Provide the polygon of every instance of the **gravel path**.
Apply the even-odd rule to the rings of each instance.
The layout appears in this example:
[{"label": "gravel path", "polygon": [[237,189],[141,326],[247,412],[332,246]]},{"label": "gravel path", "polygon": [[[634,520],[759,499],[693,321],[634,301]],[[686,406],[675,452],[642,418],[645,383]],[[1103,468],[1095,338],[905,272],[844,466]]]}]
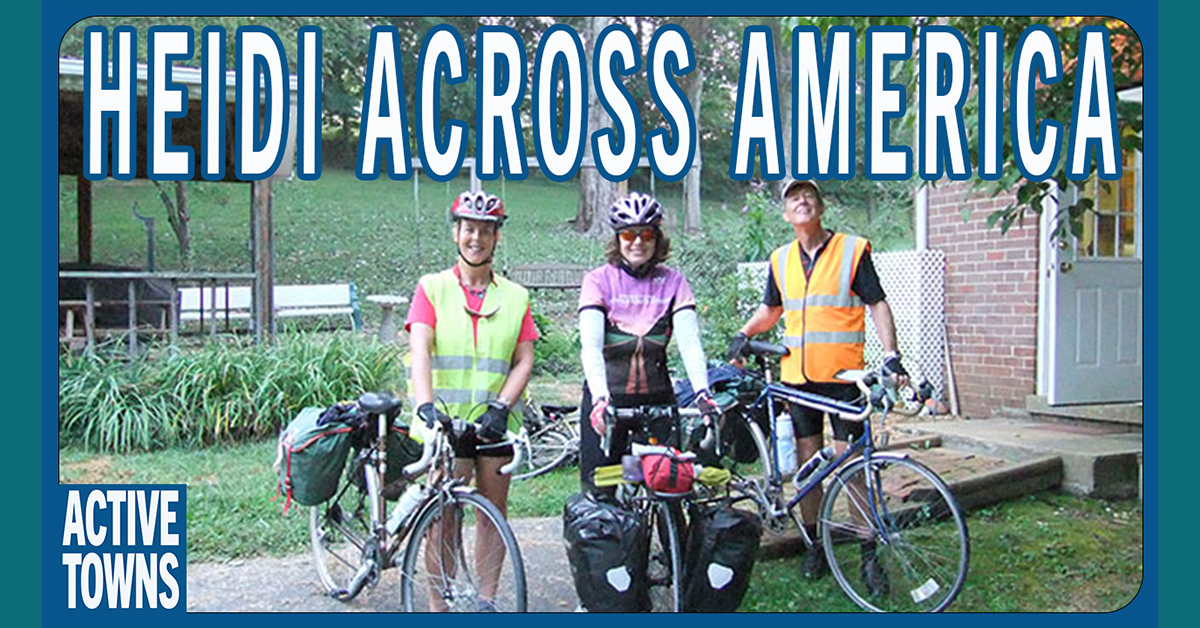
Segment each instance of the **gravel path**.
[{"label": "gravel path", "polygon": [[[376,589],[365,591],[349,603],[339,602],[327,596],[319,583],[310,552],[287,557],[239,560],[222,563],[192,563],[187,568],[187,611],[192,612],[397,612],[401,609],[398,569],[388,569]],[[537,612],[571,612],[577,606],[577,599],[561,535],[561,517],[516,520],[512,522],[526,566],[529,611]]]}]

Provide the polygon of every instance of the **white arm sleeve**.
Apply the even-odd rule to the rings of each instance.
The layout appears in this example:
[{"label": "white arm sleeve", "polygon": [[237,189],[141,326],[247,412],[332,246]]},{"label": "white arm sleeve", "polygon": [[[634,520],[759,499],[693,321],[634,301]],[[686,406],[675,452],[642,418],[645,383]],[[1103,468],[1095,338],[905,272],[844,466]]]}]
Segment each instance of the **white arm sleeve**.
[{"label": "white arm sleeve", "polygon": [[581,351],[581,360],[585,378],[593,399],[606,398],[610,395],[606,378],[606,366],[603,354],[605,327],[605,314],[602,310],[594,308],[587,308],[579,311],[579,320]]},{"label": "white arm sleeve", "polygon": [[707,390],[709,385],[707,374],[707,366],[700,337],[698,316],[694,308],[686,308],[675,311],[672,319],[679,350],[691,385],[694,391]]}]

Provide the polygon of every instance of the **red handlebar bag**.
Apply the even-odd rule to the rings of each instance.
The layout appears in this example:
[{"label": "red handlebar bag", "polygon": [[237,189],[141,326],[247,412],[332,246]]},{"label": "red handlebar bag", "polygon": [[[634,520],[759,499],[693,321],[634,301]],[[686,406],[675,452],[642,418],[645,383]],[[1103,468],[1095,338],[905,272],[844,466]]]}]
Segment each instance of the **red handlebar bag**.
[{"label": "red handlebar bag", "polygon": [[694,466],[691,461],[678,458],[676,449],[670,453],[657,453],[641,455],[641,464],[645,484],[652,490],[659,493],[674,494],[682,494],[690,491],[695,477]]}]

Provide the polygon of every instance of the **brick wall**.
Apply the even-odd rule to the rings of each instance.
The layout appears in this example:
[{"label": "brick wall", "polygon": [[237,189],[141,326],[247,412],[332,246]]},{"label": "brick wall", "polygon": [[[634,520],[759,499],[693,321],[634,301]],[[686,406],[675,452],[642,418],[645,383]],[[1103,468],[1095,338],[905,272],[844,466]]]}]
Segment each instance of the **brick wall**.
[{"label": "brick wall", "polygon": [[[969,182],[960,183],[944,180],[928,194],[928,247],[944,251],[946,258],[946,316],[947,332],[962,415],[986,418],[1007,409],[1024,409],[1026,395],[1035,393],[1038,301],[1037,266],[1039,230],[1037,216],[1027,215],[1023,226],[1016,224],[1003,236],[997,228],[987,228],[987,218],[993,211],[1004,208],[1012,199],[969,193]],[[969,220],[964,222],[962,216],[964,206],[971,209]]]}]

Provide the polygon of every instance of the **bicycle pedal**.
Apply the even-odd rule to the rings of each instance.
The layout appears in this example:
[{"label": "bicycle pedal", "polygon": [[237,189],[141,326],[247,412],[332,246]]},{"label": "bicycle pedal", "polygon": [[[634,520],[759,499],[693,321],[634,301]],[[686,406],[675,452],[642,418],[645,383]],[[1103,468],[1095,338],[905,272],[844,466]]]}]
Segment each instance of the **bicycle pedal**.
[{"label": "bicycle pedal", "polygon": [[775,535],[781,535],[789,529],[788,522],[784,517],[778,516],[769,516],[765,518],[765,526],[768,531]]}]

